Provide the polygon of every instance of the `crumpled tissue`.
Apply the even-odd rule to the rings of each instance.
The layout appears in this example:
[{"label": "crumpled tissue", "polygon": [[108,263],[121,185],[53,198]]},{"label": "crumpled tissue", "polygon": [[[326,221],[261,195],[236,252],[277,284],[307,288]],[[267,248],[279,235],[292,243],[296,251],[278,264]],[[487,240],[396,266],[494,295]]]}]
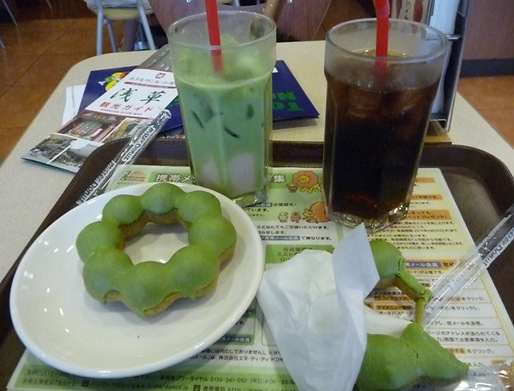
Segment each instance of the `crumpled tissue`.
[{"label": "crumpled tissue", "polygon": [[280,351],[285,364],[300,391],[317,390],[352,390],[358,375],[366,347],[367,336],[366,313],[363,301],[379,280],[366,232],[362,225],[348,232],[336,247],[333,254],[323,251],[306,250],[287,261],[268,269],[264,274],[257,296],[258,301],[264,313],[267,323]]}]

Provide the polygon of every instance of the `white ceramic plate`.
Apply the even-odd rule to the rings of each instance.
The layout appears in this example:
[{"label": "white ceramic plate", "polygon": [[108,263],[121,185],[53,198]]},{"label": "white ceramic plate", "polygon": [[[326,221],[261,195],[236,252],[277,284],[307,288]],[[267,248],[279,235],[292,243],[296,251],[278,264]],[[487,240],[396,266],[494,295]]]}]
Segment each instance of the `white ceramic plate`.
[{"label": "white ceramic plate", "polygon": [[[14,277],[10,299],[11,316],[18,335],[30,351],[49,365],[66,372],[86,377],[111,378],[134,376],[159,370],[180,362],[203,350],[223,336],[241,317],[255,296],[264,270],[264,256],[260,237],[252,221],[242,209],[227,198],[215,192],[192,185],[179,185],[186,191],[201,189],[213,193],[220,199],[224,215],[234,224],[238,235],[234,257],[222,267],[217,288],[208,295],[196,300],[179,300],[158,316],[143,319],[119,303],[101,304],[90,297],[85,290],[81,274],[83,265],[76,252],[75,241],[78,234],[85,225],[101,218],[103,206],[116,194],[142,194],[152,183],[123,188],[104,194],[71,210],[56,221],[35,240],[23,258]],[[125,249],[134,260],[143,258],[147,260],[168,259],[177,248],[187,244],[187,233],[175,225],[171,232],[157,228],[149,229],[145,235],[140,235]],[[170,240],[175,248],[170,251]]]}]

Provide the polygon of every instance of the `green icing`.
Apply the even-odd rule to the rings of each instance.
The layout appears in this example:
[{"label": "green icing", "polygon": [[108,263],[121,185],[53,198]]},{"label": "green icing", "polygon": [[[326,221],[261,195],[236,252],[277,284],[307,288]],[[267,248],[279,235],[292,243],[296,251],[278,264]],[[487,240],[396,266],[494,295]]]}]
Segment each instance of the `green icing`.
[{"label": "green icing", "polygon": [[[118,292],[123,302],[136,313],[145,316],[145,311],[160,305],[165,298],[173,293],[193,299],[198,295],[199,291],[216,281],[220,266],[219,255],[235,243],[236,235],[234,226],[222,216],[221,205],[217,197],[208,192],[200,191],[185,193],[177,186],[170,184],[157,184],[149,188],[142,196],[119,195],[112,198],[104,207],[102,220],[88,225],[79,234],[76,241],[77,251],[84,262],[83,277],[86,289],[91,296],[104,304],[110,292]],[[146,210],[156,214],[166,213],[175,208],[182,219],[190,223],[190,244],[177,251],[166,264],[150,261],[142,262],[135,265],[122,248],[124,243],[119,225],[135,222]]]},{"label": "green icing", "polygon": [[228,220],[221,216],[206,216],[198,219],[191,226],[189,230],[188,237],[189,243],[193,244],[200,243],[211,246],[214,252],[219,256],[236,241],[237,235],[235,228]]},{"label": "green icing", "polygon": [[167,213],[173,210],[176,206],[177,201],[184,193],[182,189],[170,183],[159,183],[149,188],[141,197],[141,204],[144,210],[157,214]]},{"label": "green icing", "polygon": [[386,335],[373,335],[369,334],[367,340],[367,346],[357,381],[356,383],[360,391],[373,390],[395,390],[400,389],[415,383],[421,374],[417,365],[415,352],[405,344],[400,343],[399,339]]},{"label": "green icing", "polygon": [[448,384],[459,381],[467,375],[468,365],[460,361],[448,350],[441,346],[440,343],[423,330],[422,326],[416,323],[410,323],[403,332],[400,339],[386,335],[368,335],[367,345],[360,372],[356,383],[360,391],[369,390],[395,390],[404,389],[423,380],[431,382]]},{"label": "green icing", "polygon": [[439,342],[423,330],[422,326],[416,323],[412,323],[403,332],[401,338],[404,342],[418,353],[418,363],[424,370],[424,377],[433,380],[443,382],[452,382],[464,377],[468,370],[468,365],[458,360],[452,352],[442,347]]},{"label": "green icing", "polygon": [[391,286],[396,278],[404,261],[404,258],[401,252],[392,244],[383,240],[371,240],[370,245],[376,266],[381,279],[378,288]]},{"label": "green icing", "polygon": [[106,220],[111,220],[120,225],[130,224],[139,219],[143,212],[143,208],[140,201],[140,197],[131,195],[121,194],[110,199],[103,209],[102,218]]},{"label": "green icing", "polygon": [[210,193],[202,191],[194,191],[189,193],[187,197],[182,197],[178,202],[178,213],[180,218],[187,223],[193,223],[200,217],[208,215],[221,215],[221,205],[217,197]]},{"label": "green icing", "polygon": [[182,292],[187,298],[196,299],[196,292],[200,289],[207,287],[217,276],[219,272],[219,264],[218,257],[211,249],[204,245],[200,244],[192,244],[182,248],[176,252],[168,262],[171,266],[168,270],[168,275],[174,287],[178,292]]},{"label": "green icing", "polygon": [[216,256],[208,247],[200,245],[190,245],[180,249],[164,264],[151,261],[139,263],[118,277],[116,284],[123,293],[124,301],[129,307],[139,314],[144,315],[144,311],[159,304],[171,293],[179,293],[191,299],[195,299],[197,291],[207,286],[216,278],[219,271],[219,263]]},{"label": "green icing", "polygon": [[144,311],[157,305],[171,292],[172,288],[166,279],[164,273],[167,264],[163,264],[151,261],[147,261],[135,265],[130,270],[119,277],[118,282],[119,290],[123,295],[124,303],[134,311],[144,317]]},{"label": "green icing", "polygon": [[92,255],[85,264],[83,270],[83,277],[86,289],[91,296],[97,300],[104,303],[106,294],[112,290],[117,290],[117,279],[131,269],[133,265],[132,260],[124,251],[113,248],[103,248]]},{"label": "green icing", "polygon": [[105,247],[109,247],[120,248],[123,242],[121,232],[116,224],[110,221],[101,220],[101,221],[94,222],[85,227],[79,234],[76,241],[76,247],[80,258],[85,262],[91,254]]}]

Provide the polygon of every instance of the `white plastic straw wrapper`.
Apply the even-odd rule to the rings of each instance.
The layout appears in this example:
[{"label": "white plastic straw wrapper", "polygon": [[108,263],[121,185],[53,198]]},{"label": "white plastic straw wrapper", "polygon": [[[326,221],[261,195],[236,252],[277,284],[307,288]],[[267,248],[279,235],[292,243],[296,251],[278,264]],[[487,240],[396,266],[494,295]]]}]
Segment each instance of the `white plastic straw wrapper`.
[{"label": "white plastic straw wrapper", "polygon": [[111,180],[116,180],[113,177],[118,167],[117,176],[120,176],[129,166],[133,164],[143,151],[156,136],[160,131],[166,122],[171,118],[171,114],[169,110],[162,110],[153,120],[143,120],[137,126],[131,138],[121,152],[112,160],[109,163],[102,172],[79,198],[76,203],[80,204],[104,192]]}]

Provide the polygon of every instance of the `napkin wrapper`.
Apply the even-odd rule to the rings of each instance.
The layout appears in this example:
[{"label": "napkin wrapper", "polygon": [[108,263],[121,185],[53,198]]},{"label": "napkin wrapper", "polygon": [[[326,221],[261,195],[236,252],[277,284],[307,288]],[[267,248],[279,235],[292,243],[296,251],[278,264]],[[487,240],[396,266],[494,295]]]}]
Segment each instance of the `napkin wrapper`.
[{"label": "napkin wrapper", "polygon": [[300,391],[314,390],[352,390],[358,375],[366,347],[367,336],[366,315],[363,301],[379,280],[366,232],[363,225],[345,233],[343,240],[336,247],[333,254],[323,251],[306,250],[283,263],[269,268],[264,274],[257,296],[260,305],[264,313],[267,324],[280,351],[285,365]]}]

